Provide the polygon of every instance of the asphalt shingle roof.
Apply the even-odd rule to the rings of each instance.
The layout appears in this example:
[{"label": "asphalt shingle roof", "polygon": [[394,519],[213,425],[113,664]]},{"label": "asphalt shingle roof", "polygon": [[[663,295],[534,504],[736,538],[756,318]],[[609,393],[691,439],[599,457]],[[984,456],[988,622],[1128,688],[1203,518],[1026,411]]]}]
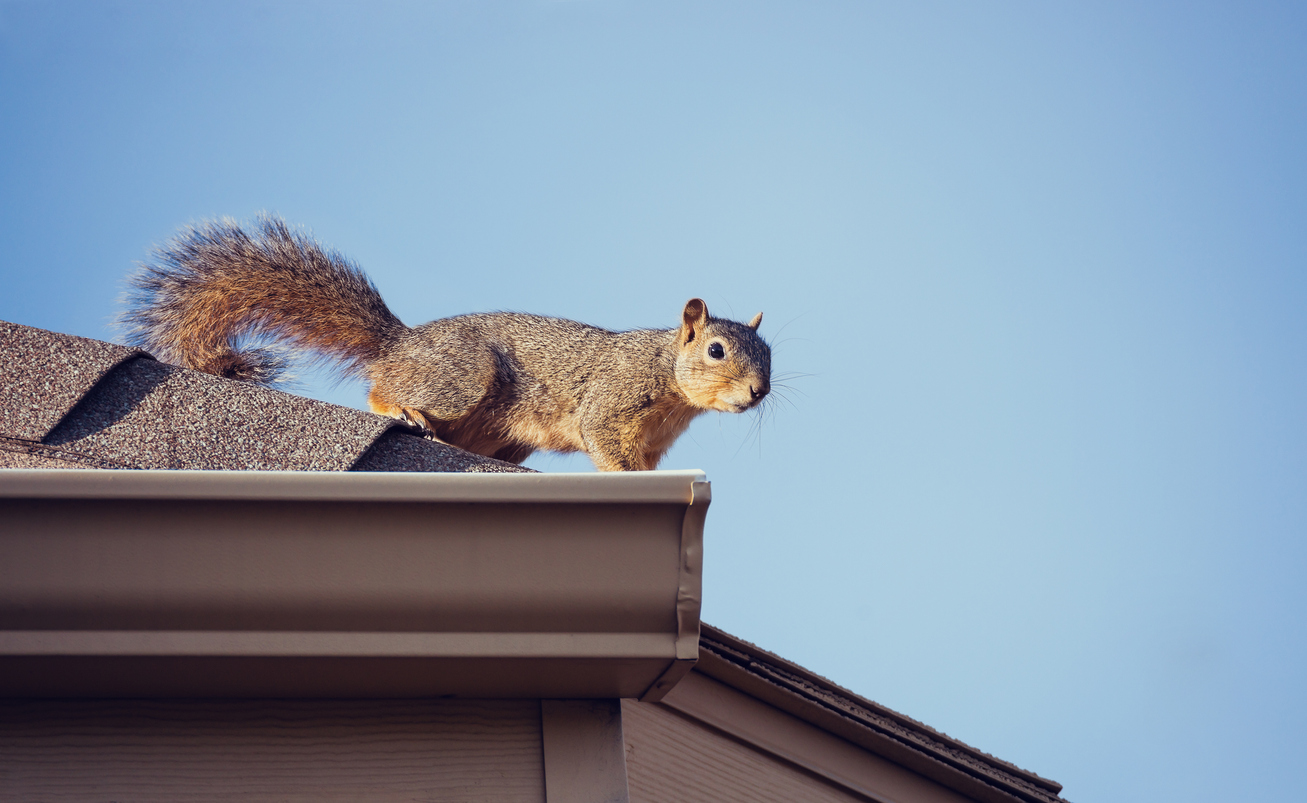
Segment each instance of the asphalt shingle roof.
[{"label": "asphalt shingle roof", "polygon": [[317,470],[519,472],[525,469],[418,437],[397,420],[161,363],[141,350],[0,321],[0,467],[262,470]]}]

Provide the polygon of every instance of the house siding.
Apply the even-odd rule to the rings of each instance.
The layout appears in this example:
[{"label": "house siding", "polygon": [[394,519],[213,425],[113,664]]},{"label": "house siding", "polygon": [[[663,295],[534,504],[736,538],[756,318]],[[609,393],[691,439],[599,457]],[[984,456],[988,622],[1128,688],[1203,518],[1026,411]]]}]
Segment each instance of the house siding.
[{"label": "house siding", "polygon": [[234,799],[326,803],[365,800],[376,802],[426,800],[511,803],[539,803],[545,799],[540,704],[536,700],[184,701],[105,700],[97,701],[7,700],[0,708],[0,801],[113,800],[141,803],[191,803]]},{"label": "house siding", "polygon": [[838,788],[797,768],[678,715],[663,706],[623,700],[623,719],[630,798],[633,803],[761,803],[769,801],[780,803],[849,803],[871,799]]}]

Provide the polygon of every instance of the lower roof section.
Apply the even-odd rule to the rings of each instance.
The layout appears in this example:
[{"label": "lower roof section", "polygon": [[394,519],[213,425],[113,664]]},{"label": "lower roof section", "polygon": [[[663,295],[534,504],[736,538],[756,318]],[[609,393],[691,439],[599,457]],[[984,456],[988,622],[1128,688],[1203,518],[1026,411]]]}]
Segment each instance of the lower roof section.
[{"label": "lower roof section", "polygon": [[692,666],[698,651],[703,523],[710,489],[701,472],[487,475],[146,471],[10,471],[0,471],[0,696],[260,696],[660,697]]},{"label": "lower roof section", "polygon": [[[1062,785],[988,754],[906,716],[857,695],[785,659],[705,624],[702,629],[700,660],[687,683],[681,684],[661,702],[681,714],[731,734],[734,738],[782,758],[874,800],[956,800],[955,796],[921,796],[907,777],[893,778],[862,758],[848,759],[851,744],[903,770],[908,770],[968,799],[990,803],[1058,803]],[[847,743],[840,749],[816,748],[819,743],[833,736]],[[814,739],[812,728],[827,734]]]}]

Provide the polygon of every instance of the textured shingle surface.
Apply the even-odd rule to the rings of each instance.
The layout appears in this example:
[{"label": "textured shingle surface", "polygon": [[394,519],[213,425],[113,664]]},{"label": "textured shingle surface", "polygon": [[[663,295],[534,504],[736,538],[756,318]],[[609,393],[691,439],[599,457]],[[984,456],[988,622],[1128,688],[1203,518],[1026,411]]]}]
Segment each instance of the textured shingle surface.
[{"label": "textured shingle surface", "polygon": [[529,471],[518,466],[487,458],[459,449],[416,437],[400,429],[390,429],[379,437],[374,445],[350,467],[355,471],[387,471],[428,472],[435,471],[480,472]]},{"label": "textured shingle surface", "polygon": [[3,389],[3,403],[0,407],[0,434],[35,441],[45,436],[106,373],[122,362],[144,353],[138,349],[22,326],[0,320],[0,385]]},{"label": "textured shingle surface", "polygon": [[0,467],[68,467],[236,470],[321,470],[515,472],[526,469],[422,439],[392,419],[160,363],[136,349],[0,322]]},{"label": "textured shingle surface", "polygon": [[69,416],[42,440],[50,446],[91,454],[118,455],[129,454],[159,469],[221,469],[237,467],[259,470],[346,470],[391,423],[380,417],[286,394],[271,393],[259,387],[158,363],[151,359],[134,359],[109,374],[85,396],[75,415]]}]

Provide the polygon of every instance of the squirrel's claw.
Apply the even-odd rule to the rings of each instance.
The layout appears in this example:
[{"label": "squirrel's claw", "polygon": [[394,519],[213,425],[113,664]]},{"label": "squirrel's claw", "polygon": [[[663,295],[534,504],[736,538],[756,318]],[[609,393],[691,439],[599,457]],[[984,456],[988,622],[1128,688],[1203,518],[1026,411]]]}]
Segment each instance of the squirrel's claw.
[{"label": "squirrel's claw", "polygon": [[401,408],[399,419],[414,430],[421,437],[446,445],[451,445],[439,438],[422,412],[408,408]]}]

